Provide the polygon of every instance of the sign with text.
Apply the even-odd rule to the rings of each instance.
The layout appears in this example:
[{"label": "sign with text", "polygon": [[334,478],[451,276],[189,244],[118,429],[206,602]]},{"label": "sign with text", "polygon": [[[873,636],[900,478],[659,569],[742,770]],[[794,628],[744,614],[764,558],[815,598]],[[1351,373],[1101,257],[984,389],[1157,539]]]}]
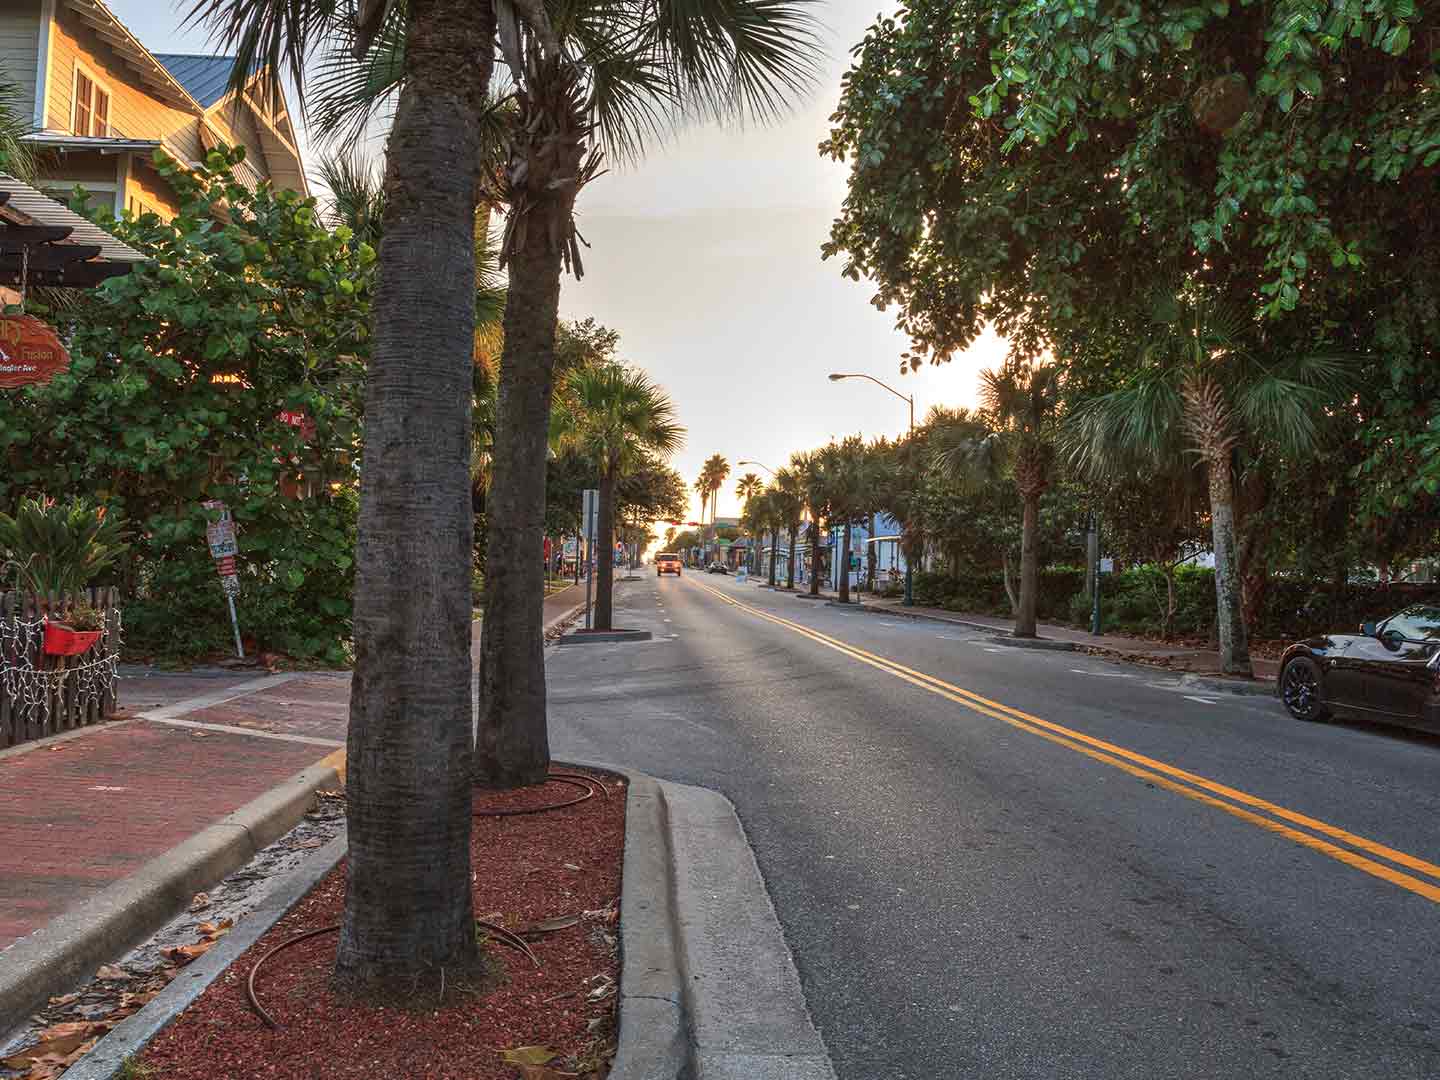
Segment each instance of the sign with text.
[{"label": "sign with text", "polygon": [[57,373],[69,370],[70,356],[53,328],[32,316],[12,316],[0,316],[0,388],[13,388],[49,383]]},{"label": "sign with text", "polygon": [[207,501],[202,504],[207,511],[220,513],[218,519],[207,522],[207,540],[212,557],[217,560],[229,556],[233,557],[237,554],[234,521],[224,503],[216,501]]}]

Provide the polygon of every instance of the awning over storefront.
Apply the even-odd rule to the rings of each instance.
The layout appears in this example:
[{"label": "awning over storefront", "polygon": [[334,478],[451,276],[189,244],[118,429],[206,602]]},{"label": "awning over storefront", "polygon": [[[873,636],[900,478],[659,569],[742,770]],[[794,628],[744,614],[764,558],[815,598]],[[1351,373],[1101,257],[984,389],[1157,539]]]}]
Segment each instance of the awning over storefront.
[{"label": "awning over storefront", "polygon": [[19,288],[23,274],[26,284],[82,288],[90,288],[109,278],[127,273],[146,257],[40,191],[8,175],[0,174],[0,285]]}]

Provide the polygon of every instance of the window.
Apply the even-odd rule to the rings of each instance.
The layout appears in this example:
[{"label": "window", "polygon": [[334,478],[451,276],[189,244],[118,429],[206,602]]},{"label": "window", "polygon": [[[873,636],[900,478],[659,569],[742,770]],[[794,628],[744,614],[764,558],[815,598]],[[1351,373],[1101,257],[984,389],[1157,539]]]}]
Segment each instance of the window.
[{"label": "window", "polygon": [[1394,616],[1384,624],[1384,633],[1397,632],[1410,641],[1431,641],[1440,639],[1440,608],[1419,606],[1406,609]]},{"label": "window", "polygon": [[73,118],[73,130],[76,135],[101,137],[110,135],[109,116],[110,94],[83,70],[76,67]]}]

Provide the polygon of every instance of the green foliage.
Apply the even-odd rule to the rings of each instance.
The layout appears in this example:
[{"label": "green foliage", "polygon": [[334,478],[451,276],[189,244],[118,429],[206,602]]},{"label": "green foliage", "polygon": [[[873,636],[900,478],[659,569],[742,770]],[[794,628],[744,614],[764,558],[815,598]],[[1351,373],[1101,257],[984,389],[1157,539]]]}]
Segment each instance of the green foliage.
[{"label": "green foliage", "polygon": [[[228,614],[206,546],[204,499],[227,504],[236,522],[242,590],[238,604],[243,632],[262,648],[341,661],[349,634],[362,394],[376,251],[343,227],[330,232],[320,224],[314,200],[263,186],[251,193],[230,174],[244,150],[215,149],[194,172],[157,153],[156,166],[178,193],[182,213],[168,224],[152,214],[99,222],[153,260],[87,294],[64,318],[74,364],[50,384],[0,396],[0,501],[43,489],[58,495],[84,494],[130,519],[138,531],[124,578],[128,646],[140,653],[192,658],[228,646]],[[308,418],[305,429],[280,418],[281,412]]]},{"label": "green foliage", "polygon": [[73,497],[64,503],[44,497],[22,498],[13,517],[0,512],[0,557],[13,566],[24,589],[41,596],[69,595],[98,583],[128,550],[123,519],[119,513],[107,514],[104,508],[94,507],[85,497]]}]

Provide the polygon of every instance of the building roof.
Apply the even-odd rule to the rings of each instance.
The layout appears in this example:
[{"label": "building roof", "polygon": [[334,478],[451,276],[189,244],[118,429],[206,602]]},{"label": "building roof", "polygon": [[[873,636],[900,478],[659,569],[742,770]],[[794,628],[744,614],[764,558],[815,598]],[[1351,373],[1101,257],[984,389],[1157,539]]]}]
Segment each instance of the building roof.
[{"label": "building roof", "polygon": [[[0,284],[19,284],[21,267],[27,267],[28,283],[88,287],[127,270],[147,257],[36,189],[5,174],[0,174]],[[19,258],[20,245],[27,245],[30,253],[28,264]],[[10,240],[18,236],[24,237],[11,244]]]},{"label": "building roof", "polygon": [[206,110],[225,97],[236,62],[236,57],[194,54],[154,53],[155,57],[200,105]]}]

